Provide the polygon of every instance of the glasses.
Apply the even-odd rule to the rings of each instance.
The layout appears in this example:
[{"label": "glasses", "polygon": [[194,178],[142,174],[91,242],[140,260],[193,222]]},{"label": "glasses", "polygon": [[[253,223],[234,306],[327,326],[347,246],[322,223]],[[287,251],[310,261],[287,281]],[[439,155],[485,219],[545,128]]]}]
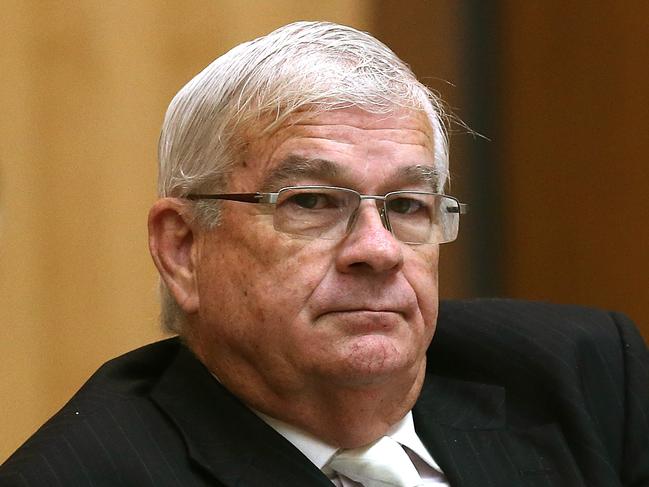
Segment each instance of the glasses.
[{"label": "glasses", "polygon": [[276,192],[209,194],[189,194],[186,199],[195,200],[226,200],[250,203],[274,205],[273,222],[276,231],[297,236],[334,240],[344,237],[353,227],[358,216],[360,204],[364,200],[375,200],[383,225],[396,239],[409,244],[439,244],[453,241],[457,237],[459,226],[459,216],[468,210],[467,205],[462,204],[454,197],[436,193],[404,190],[391,192],[382,196],[361,194],[351,189],[326,186],[296,186],[283,188]]}]

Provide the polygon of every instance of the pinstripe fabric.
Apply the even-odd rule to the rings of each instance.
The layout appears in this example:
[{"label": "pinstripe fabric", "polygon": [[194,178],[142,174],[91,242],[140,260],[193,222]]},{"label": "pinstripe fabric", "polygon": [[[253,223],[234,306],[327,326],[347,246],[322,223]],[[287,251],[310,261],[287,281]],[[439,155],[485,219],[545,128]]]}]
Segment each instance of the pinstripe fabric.
[{"label": "pinstripe fabric", "polygon": [[[422,395],[413,412],[417,431],[454,487],[516,487],[520,486],[575,487],[649,487],[649,352],[631,323],[622,316],[583,308],[498,300],[448,302],[441,304],[438,330],[429,352],[428,374]],[[265,486],[332,486],[329,482],[300,452],[231,396],[181,344],[175,338],[139,349],[104,365],[84,386],[79,393],[0,468],[0,486]]]},{"label": "pinstripe fabric", "polygon": [[[560,306],[503,300],[481,300],[466,302],[448,302],[441,308],[438,331],[430,348],[428,372],[433,376],[449,378],[455,383],[453,397],[443,399],[430,386],[424,391],[415,410],[415,418],[422,435],[432,441],[428,446],[453,485],[604,487],[626,486],[649,487],[649,352],[631,322],[623,316],[572,306]],[[504,396],[502,424],[488,422],[499,415],[488,411],[472,389],[474,383],[488,384],[501,390]],[[451,410],[443,404],[451,404],[460,409]],[[457,380],[468,381],[464,386],[457,385]]]}]

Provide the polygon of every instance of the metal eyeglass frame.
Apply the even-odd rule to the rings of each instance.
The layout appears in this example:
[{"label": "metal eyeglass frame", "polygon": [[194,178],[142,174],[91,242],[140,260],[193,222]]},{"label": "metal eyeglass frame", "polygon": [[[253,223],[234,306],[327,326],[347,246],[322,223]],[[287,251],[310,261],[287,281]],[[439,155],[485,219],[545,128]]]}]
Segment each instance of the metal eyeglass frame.
[{"label": "metal eyeglass frame", "polygon": [[[307,185],[305,186],[290,186],[282,188],[275,192],[233,193],[191,194],[184,197],[192,201],[201,200],[224,200],[248,203],[265,204],[273,205],[277,203],[280,194],[285,191],[292,190],[316,190],[320,189],[327,190],[340,190],[346,192],[354,193],[359,196],[359,205],[364,200],[371,200],[382,201],[381,205],[377,207],[383,226],[393,234],[390,222],[385,210],[385,201],[392,196],[402,194],[419,194],[424,195],[439,196],[450,199],[456,202],[458,206],[446,208],[446,212],[453,213],[464,214],[468,213],[468,205],[460,203],[458,199],[452,196],[440,193],[411,190],[402,190],[390,192],[383,195],[364,195],[352,189],[340,187],[319,185]],[[348,223],[348,228],[352,226],[354,222],[354,211]],[[433,242],[407,242],[405,243],[424,244]]]}]

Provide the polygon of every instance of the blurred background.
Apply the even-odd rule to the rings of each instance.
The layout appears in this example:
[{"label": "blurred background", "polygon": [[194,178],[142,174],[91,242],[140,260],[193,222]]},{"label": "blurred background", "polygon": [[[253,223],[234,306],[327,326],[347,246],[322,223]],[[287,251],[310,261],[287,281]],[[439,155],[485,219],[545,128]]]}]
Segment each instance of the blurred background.
[{"label": "blurred background", "polygon": [[205,65],[238,43],[256,37],[290,21],[306,19],[330,20],[367,30],[392,47],[429,86],[440,93],[454,113],[476,133],[471,134],[459,124],[452,127],[451,150],[453,180],[450,192],[471,205],[471,213],[463,220],[460,240],[443,247],[440,272],[442,297],[500,296],[584,304],[627,312],[649,336],[649,2],[403,0],[399,1],[344,0],[308,1],[184,0],[178,3],[155,0],[77,1],[3,0],[0,36],[0,416],[0,462],[68,399],[97,367],[109,358],[164,336],[158,329],[157,278],[146,247],[146,215],[155,197],[156,143],[165,108],[176,91]]}]

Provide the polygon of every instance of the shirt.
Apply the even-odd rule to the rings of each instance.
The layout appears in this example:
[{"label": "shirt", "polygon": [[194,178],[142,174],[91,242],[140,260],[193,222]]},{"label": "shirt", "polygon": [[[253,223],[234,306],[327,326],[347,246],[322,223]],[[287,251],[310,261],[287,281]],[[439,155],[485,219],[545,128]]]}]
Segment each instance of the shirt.
[{"label": "shirt", "polygon": [[[328,462],[339,449],[324,442],[310,434],[296,427],[255,411],[257,415],[301,451],[308,459],[328,476],[337,487],[356,487],[360,484],[338,474],[327,467]],[[450,487],[442,471],[425,447],[416,433],[411,411],[404,418],[390,428],[386,435],[400,443],[409,456],[418,472],[424,481],[423,485],[433,487]]]}]

